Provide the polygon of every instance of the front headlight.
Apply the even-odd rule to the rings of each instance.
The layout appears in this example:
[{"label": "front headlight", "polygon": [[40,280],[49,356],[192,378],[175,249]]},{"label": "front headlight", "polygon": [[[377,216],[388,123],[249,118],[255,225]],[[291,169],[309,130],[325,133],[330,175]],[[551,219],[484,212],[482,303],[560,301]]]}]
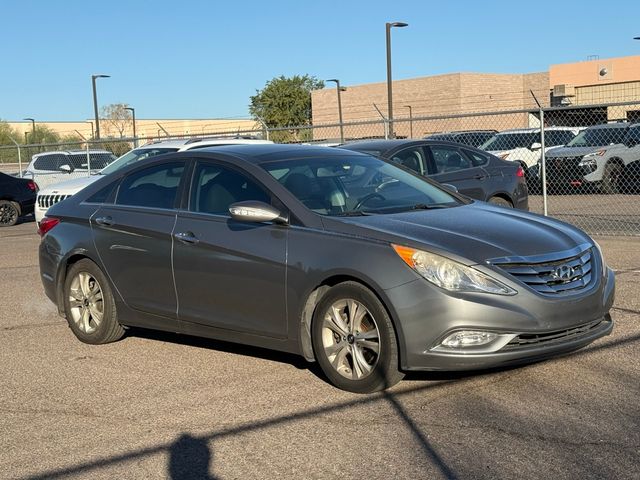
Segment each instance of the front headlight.
[{"label": "front headlight", "polygon": [[597,159],[593,157],[585,157],[584,159],[579,162],[578,166],[598,167],[597,166]]},{"label": "front headlight", "polygon": [[392,245],[397,254],[413,269],[428,281],[441,288],[455,292],[479,292],[503,295],[513,295],[517,293],[515,290],[503,284],[497,280],[477,270],[442,256],[404,246]]},{"label": "front headlight", "polygon": [[607,266],[602,249],[598,242],[594,240],[593,241],[595,246],[599,254],[601,263],[602,271],[602,277],[606,276]]}]

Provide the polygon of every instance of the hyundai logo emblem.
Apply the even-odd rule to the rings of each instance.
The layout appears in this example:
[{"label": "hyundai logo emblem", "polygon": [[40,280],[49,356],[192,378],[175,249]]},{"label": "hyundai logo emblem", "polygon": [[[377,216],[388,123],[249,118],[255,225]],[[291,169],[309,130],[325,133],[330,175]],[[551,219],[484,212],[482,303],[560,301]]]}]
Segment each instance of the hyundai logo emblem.
[{"label": "hyundai logo emblem", "polygon": [[568,265],[561,265],[552,272],[552,276],[560,280],[567,281],[571,280],[574,276],[575,270],[574,268]]}]

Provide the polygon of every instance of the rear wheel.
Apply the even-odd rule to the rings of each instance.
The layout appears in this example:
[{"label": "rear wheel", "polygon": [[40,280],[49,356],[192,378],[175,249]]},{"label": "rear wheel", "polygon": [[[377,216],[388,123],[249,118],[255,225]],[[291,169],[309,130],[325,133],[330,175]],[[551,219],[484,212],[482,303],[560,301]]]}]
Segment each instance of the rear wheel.
[{"label": "rear wheel", "polygon": [[508,208],[513,208],[513,204],[508,200],[501,197],[495,196],[490,198],[488,202],[494,205],[496,205]]},{"label": "rear wheel", "polygon": [[398,369],[399,364],[397,343],[394,329],[386,309],[374,294],[364,286],[355,282],[345,282],[332,287],[324,296],[316,308],[312,326],[312,340],[316,358],[321,368],[332,384],[339,388],[356,393],[369,393],[389,388],[401,380],[404,376]]},{"label": "rear wheel", "polygon": [[85,343],[94,344],[110,343],[119,339],[124,335],[124,329],[118,322],[115,301],[107,279],[98,266],[90,260],[84,259],[72,265],[67,275],[64,288],[64,307],[67,320],[71,329],[78,339]]},{"label": "rear wheel", "polygon": [[19,205],[14,202],[7,200],[0,200],[0,226],[12,226],[16,224],[20,215]]},{"label": "rear wheel", "polygon": [[605,166],[602,179],[600,188],[602,193],[607,194],[612,194],[619,193],[619,187],[620,179],[622,171],[622,167],[619,163],[615,163],[609,162]]}]

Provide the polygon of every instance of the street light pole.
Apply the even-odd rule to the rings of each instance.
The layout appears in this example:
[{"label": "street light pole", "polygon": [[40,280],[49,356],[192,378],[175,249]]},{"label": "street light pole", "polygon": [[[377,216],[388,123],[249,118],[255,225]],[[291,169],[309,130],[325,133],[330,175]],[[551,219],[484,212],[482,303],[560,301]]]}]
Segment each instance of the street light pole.
[{"label": "street light pole", "polygon": [[[35,119],[27,117],[22,120],[29,121],[32,123],[32,142],[35,141]],[[25,139],[26,141],[26,137],[25,135]]]},{"label": "street light pole", "polygon": [[412,110],[412,106],[410,105],[404,105],[406,106],[404,107],[409,109],[409,120],[410,130],[410,134],[409,138],[413,138],[413,123]]},{"label": "street light pole", "polygon": [[338,107],[339,118],[340,128],[340,138],[342,144],[345,140],[344,133],[343,118],[342,114],[341,93],[342,91],[346,91],[346,88],[340,86],[340,81],[337,79],[329,79],[328,82],[335,82],[336,84],[337,95]]},{"label": "street light pole", "polygon": [[97,103],[96,82],[96,78],[108,78],[111,76],[107,75],[100,74],[98,75],[91,75],[92,80],[93,98],[94,109],[95,123],[95,139],[98,140],[100,139],[100,129],[99,124],[98,107]]},{"label": "street light pole", "polygon": [[395,138],[395,133],[393,127],[393,110],[392,87],[391,51],[391,29],[394,27],[400,28],[408,26],[408,24],[403,22],[386,22],[386,45],[387,67],[387,85],[388,107],[389,130],[391,138]]},{"label": "street light pole", "polygon": [[134,145],[137,149],[137,140],[136,129],[136,125],[135,108],[131,107],[125,107],[125,110],[131,111],[132,113],[133,129]]}]

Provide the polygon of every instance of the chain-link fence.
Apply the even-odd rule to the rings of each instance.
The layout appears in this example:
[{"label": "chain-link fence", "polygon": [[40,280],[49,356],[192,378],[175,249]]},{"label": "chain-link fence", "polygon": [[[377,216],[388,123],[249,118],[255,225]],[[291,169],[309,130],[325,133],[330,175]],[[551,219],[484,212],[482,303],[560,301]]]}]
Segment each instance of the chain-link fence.
[{"label": "chain-link fence", "polygon": [[[640,122],[640,103],[625,103],[571,107],[554,107],[535,110],[516,110],[410,118],[386,119],[339,124],[304,126],[272,129],[237,131],[233,136],[269,139],[279,143],[302,143],[332,145],[365,139],[404,138],[420,139],[424,137],[450,141],[479,148],[508,161],[517,162],[522,165],[529,188],[529,205],[532,212],[549,215],[576,225],[591,234],[612,235],[640,235]],[[185,137],[161,137],[163,138],[109,139],[72,144],[61,144],[0,147],[0,162],[13,162],[18,172],[18,156],[25,176],[31,175],[41,187],[69,178],[89,175],[137,145]],[[229,132],[208,132],[197,137],[230,137]],[[49,165],[39,170],[38,162]]]}]

